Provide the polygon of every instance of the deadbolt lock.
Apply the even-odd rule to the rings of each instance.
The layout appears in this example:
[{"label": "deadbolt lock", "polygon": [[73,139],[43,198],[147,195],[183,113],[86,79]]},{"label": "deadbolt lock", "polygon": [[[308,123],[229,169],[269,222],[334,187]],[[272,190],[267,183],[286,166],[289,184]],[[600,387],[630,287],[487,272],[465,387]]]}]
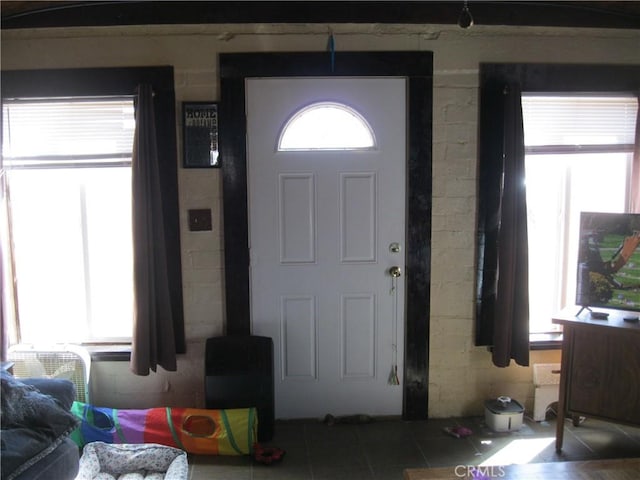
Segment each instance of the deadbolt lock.
[{"label": "deadbolt lock", "polygon": [[389,247],[390,252],[394,253],[398,253],[401,251],[401,247],[399,243],[395,242],[394,242],[390,244]]}]

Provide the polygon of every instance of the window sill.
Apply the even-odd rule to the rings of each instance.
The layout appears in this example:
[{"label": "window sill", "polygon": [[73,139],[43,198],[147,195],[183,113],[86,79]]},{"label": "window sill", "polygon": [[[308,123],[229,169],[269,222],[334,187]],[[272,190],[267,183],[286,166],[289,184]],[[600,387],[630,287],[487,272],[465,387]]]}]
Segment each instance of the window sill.
[{"label": "window sill", "polygon": [[111,361],[130,361],[131,353],[131,344],[112,344],[110,345],[85,345],[84,347],[90,355],[92,362]]},{"label": "window sill", "polygon": [[551,333],[534,333],[530,334],[530,350],[557,350],[561,349],[562,345],[562,339],[563,337],[562,332],[555,332]]}]

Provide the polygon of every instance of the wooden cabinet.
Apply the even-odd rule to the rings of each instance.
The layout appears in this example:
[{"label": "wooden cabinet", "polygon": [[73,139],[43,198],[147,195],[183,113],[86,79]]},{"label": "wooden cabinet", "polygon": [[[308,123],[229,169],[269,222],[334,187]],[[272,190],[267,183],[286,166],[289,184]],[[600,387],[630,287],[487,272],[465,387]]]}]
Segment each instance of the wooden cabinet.
[{"label": "wooden cabinet", "polygon": [[566,311],[554,318],[553,322],[563,325],[563,337],[561,375],[556,440],[556,450],[561,451],[564,428],[565,415],[593,417],[605,420],[633,425],[640,425],[640,324],[623,322],[623,317],[630,315],[628,312],[610,311],[608,320],[595,320],[590,318],[590,313],[584,310],[579,317]]}]

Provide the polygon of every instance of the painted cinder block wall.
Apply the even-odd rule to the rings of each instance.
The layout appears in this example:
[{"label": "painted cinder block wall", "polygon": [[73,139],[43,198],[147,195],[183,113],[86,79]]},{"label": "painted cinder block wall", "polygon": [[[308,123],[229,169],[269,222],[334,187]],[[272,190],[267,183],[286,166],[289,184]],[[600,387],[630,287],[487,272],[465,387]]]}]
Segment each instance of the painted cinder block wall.
[{"label": "painted cinder block wall", "polygon": [[[544,62],[614,64],[638,64],[640,60],[640,31],[629,30],[475,26],[468,30],[443,25],[288,25],[228,25],[150,26],[7,30],[1,32],[1,69],[24,69],[164,65],[174,65],[177,111],[182,101],[219,100],[217,55],[224,52],[325,51],[329,28],[334,32],[337,51],[426,50],[434,52],[433,157],[433,220],[429,407],[430,418],[482,414],[484,399],[507,394],[519,400],[531,411],[533,395],[532,369],[517,366],[501,369],[492,366],[488,350],[473,346],[474,254],[476,207],[476,168],[479,62]],[[179,178],[184,300],[188,353],[179,359],[177,372],[159,372],[142,378],[130,374],[127,362],[97,362],[92,366],[92,403],[119,408],[144,408],[154,406],[203,406],[203,359],[205,338],[223,333],[223,264],[221,176],[218,170],[179,168]],[[186,218],[187,209],[210,208],[213,212],[212,232],[188,232]],[[532,352],[531,363],[559,362],[559,351]],[[175,119],[180,146],[180,118]]]}]

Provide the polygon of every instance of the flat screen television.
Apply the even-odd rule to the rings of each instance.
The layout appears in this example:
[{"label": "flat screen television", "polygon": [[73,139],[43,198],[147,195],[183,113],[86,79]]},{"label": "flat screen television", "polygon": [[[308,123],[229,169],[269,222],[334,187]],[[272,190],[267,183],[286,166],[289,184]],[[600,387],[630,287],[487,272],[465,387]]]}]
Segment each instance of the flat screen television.
[{"label": "flat screen television", "polygon": [[576,304],[585,307],[597,307],[633,311],[640,311],[640,214],[581,212],[579,239],[580,237],[577,273]]}]

